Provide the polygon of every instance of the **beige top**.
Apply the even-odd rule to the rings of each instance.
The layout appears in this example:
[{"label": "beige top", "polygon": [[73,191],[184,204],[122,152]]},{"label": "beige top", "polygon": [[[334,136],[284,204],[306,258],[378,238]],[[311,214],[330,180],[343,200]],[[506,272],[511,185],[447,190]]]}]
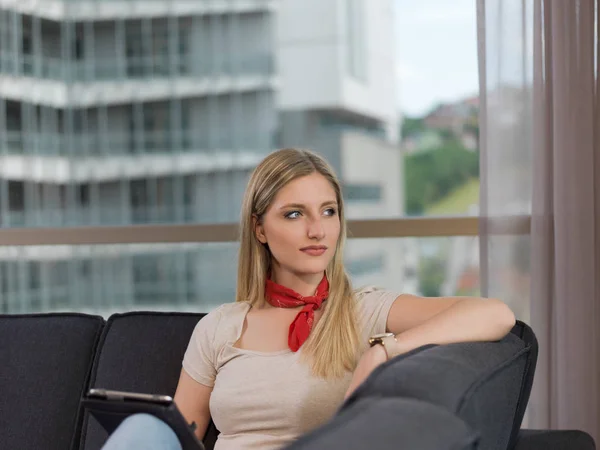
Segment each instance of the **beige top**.
[{"label": "beige top", "polygon": [[[183,360],[183,367],[190,376],[200,383],[213,388],[210,400],[210,411],[213,420],[220,433],[214,450],[276,449],[285,445],[300,435],[326,422],[338,409],[351,380],[351,372],[339,380],[325,380],[312,376],[309,366],[298,359],[302,348],[296,353],[286,350],[274,352],[262,352],[243,349],[232,346],[240,339],[245,318],[250,308],[249,302],[224,304],[206,315],[195,328]],[[385,332],[388,313],[398,293],[367,288],[360,291],[357,296],[361,335],[366,349],[368,336]]]}]

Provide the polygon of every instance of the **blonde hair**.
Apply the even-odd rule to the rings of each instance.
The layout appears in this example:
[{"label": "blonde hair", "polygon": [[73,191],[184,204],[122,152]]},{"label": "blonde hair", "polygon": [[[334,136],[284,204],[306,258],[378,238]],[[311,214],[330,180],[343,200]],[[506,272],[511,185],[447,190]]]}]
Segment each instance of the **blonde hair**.
[{"label": "blonde hair", "polygon": [[324,305],[323,314],[311,332],[310,336],[302,347],[302,357],[309,361],[314,375],[324,378],[339,378],[356,367],[359,344],[359,334],[355,306],[355,299],[351,284],[343,264],[343,253],[346,237],[346,228],[342,195],[339,181],[330,165],[320,156],[307,150],[288,148],[276,151],[267,156],[253,171],[246,190],[242,206],[240,230],[240,243],[238,267],[236,301],[247,301],[254,305],[264,302],[265,295],[264,288],[271,261],[271,255],[267,247],[258,240],[255,233],[254,218],[260,221],[270,206],[279,190],[293,180],[316,172],[324,176],[334,189],[337,198],[340,224],[340,234],[335,253],[326,270],[326,274],[330,285],[329,296]]}]

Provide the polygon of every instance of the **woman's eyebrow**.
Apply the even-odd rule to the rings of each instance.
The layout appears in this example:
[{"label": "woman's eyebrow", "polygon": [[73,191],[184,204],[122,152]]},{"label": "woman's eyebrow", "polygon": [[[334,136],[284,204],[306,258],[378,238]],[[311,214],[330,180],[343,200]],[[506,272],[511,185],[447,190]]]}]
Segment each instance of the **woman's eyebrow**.
[{"label": "woman's eyebrow", "polygon": [[[280,209],[291,208],[305,209],[306,208],[306,204],[296,203],[290,203],[284,205],[280,207]],[[329,200],[322,203],[321,206],[322,207],[329,205],[336,205],[337,201],[333,200]]]}]

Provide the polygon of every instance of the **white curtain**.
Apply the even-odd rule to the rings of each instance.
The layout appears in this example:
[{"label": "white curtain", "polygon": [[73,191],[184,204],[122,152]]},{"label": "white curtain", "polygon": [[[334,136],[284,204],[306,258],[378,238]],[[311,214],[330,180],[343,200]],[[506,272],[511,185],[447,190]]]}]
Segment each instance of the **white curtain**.
[{"label": "white curtain", "polygon": [[[590,433],[600,443],[600,106],[598,71],[598,30],[599,0],[478,0],[478,21],[481,109],[481,263],[484,294],[506,299],[521,319],[531,324],[539,340],[540,352],[526,426],[533,428],[580,429]],[[518,230],[524,225],[522,215],[531,215],[531,235],[501,235],[507,224]]]}]

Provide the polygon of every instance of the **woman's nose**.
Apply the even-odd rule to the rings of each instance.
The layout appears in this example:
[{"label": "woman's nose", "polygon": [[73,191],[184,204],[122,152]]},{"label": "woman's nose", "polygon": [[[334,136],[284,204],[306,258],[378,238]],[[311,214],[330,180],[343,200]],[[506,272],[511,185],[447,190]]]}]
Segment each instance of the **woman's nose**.
[{"label": "woman's nose", "polygon": [[325,234],[325,231],[321,220],[320,219],[316,219],[309,222],[308,231],[308,237],[312,239],[320,239],[324,238]]}]

